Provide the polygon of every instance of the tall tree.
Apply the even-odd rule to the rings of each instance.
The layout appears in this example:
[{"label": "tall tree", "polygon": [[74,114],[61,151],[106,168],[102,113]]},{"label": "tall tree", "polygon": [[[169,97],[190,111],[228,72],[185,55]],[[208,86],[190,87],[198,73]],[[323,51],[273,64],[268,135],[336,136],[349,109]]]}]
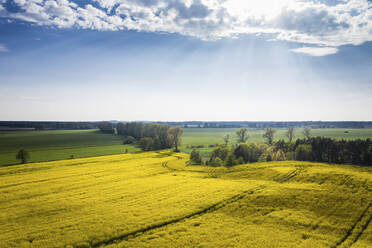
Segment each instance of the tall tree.
[{"label": "tall tree", "polygon": [[237,139],[238,143],[245,143],[248,139],[249,135],[248,137],[248,129],[246,128],[240,128],[237,132],[236,130]]},{"label": "tall tree", "polygon": [[307,127],[305,129],[304,127],[303,133],[307,140],[308,138],[308,141],[311,137],[311,128]]},{"label": "tall tree", "polygon": [[22,160],[21,161],[23,164],[27,162],[27,161],[30,157],[29,153],[26,150],[22,149],[20,150],[19,150],[18,154],[17,152],[16,159]]},{"label": "tall tree", "polygon": [[183,128],[178,126],[173,126],[175,127],[170,127],[168,130],[168,138],[172,147],[175,147],[175,151],[178,152],[179,150],[178,148],[181,143],[182,140],[181,139],[183,132]]},{"label": "tall tree", "polygon": [[263,137],[267,139],[267,144],[271,146],[273,143],[274,137],[274,133],[276,132],[273,128],[269,127],[267,127],[265,133],[264,132]]},{"label": "tall tree", "polygon": [[288,137],[289,142],[293,142],[292,141],[294,137],[294,128],[292,127],[288,127],[286,133],[287,139]]}]

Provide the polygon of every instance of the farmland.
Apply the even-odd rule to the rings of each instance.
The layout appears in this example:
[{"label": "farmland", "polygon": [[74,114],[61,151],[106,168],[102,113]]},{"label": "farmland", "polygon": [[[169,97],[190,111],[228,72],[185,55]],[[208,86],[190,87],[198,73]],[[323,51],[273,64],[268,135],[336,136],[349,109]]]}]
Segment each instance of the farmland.
[{"label": "farmland", "polygon": [[[229,134],[231,138],[230,142],[234,143],[236,142],[235,137],[236,139],[235,132],[238,129],[230,128],[186,128],[184,131],[183,140],[183,144],[181,148],[184,152],[190,153],[192,149],[191,146],[196,146],[200,145],[205,147],[197,149],[204,155],[210,153],[213,148],[208,147],[209,145],[222,144],[224,135]],[[311,136],[321,136],[328,137],[336,139],[344,139],[349,140],[358,138],[363,139],[372,138],[372,129],[344,129],[337,128],[333,129],[315,129],[311,130]],[[265,141],[262,135],[264,134],[264,130],[260,129],[249,129],[249,135],[248,142],[259,143],[264,143]],[[287,137],[285,135],[286,129],[277,129],[274,137],[275,137],[274,141],[281,139],[287,140]],[[304,138],[304,135],[302,133],[302,129],[297,128],[299,129],[295,129],[294,136],[295,139],[300,138]]]},{"label": "farmland", "polygon": [[4,132],[0,132],[0,165],[3,165],[19,163],[15,158],[16,154],[19,149],[26,149],[30,154],[30,162],[35,162],[68,159],[72,156],[75,158],[124,153],[127,148],[129,152],[137,151],[139,150],[129,145],[124,146],[120,137],[110,134],[105,134],[101,133],[96,130],[49,130],[47,131],[26,131]]},{"label": "farmland", "polygon": [[372,243],[372,173],[371,168],[292,161],[257,163],[236,166],[231,168],[198,166],[187,166],[188,154],[163,151],[74,159],[12,166],[0,168],[0,205],[2,210],[0,214],[0,247],[225,247],[370,247]]},{"label": "farmland", "polygon": [[[122,137],[111,134],[100,133],[96,130],[53,130],[48,131],[29,131],[7,132],[0,132],[0,165],[6,165],[20,163],[14,158],[19,149],[26,149],[30,154],[30,162],[40,162],[57,160],[74,158],[90,157],[103,155],[122,154],[128,149],[128,152],[136,152],[140,150],[130,145],[122,145]],[[236,129],[231,128],[185,128],[184,131],[181,150],[189,154],[192,150],[192,146],[204,146],[198,149],[205,157],[214,149],[208,146],[223,143],[223,135],[230,134],[232,143],[235,143],[235,134]],[[339,139],[360,139],[372,138],[372,129],[314,129],[311,136],[324,136]],[[249,129],[249,137],[248,142],[263,143],[264,141],[262,135],[264,131],[256,129]],[[275,135],[275,140],[282,139],[286,139],[284,129],[278,129]],[[300,129],[296,129],[295,134],[295,138],[299,138],[303,137]]]}]

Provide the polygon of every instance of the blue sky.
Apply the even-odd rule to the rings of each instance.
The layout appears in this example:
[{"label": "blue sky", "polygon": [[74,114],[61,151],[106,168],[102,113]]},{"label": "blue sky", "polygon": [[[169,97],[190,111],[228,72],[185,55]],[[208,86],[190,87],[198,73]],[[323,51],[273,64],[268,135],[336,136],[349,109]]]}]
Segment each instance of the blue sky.
[{"label": "blue sky", "polygon": [[[113,0],[111,8],[106,1],[42,1],[0,0],[0,120],[7,120],[169,120],[245,120],[249,121],[288,120],[371,120],[372,98],[372,38],[372,17],[371,4],[366,1],[310,1],[313,5],[298,5],[289,0],[285,6],[279,5],[267,10],[272,2],[267,0],[243,7],[244,13],[238,12],[243,3],[236,0],[219,5],[214,1],[169,1]],[[306,19],[297,19],[296,13],[300,16],[307,12]],[[347,10],[350,16],[340,14]],[[319,23],[319,17],[326,23]],[[327,32],[321,30],[325,25]]]}]

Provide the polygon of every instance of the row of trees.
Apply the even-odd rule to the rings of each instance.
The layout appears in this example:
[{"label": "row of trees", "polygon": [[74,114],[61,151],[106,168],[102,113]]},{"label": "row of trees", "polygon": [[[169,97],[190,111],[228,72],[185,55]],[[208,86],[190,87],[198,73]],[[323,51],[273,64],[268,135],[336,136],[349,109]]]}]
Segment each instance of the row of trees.
[{"label": "row of trees", "polygon": [[86,129],[93,129],[97,128],[97,122],[66,122],[60,121],[62,122],[42,121],[0,121],[0,127],[5,128],[13,129],[15,130],[19,128],[20,129],[24,129],[24,128],[28,129],[43,130],[65,130]]},{"label": "row of trees", "polygon": [[288,142],[281,140],[275,143],[275,150],[281,150],[288,154],[294,154],[296,159],[296,160],[309,161],[323,162],[345,164],[368,165],[372,165],[372,141],[369,139],[364,140],[360,139],[352,140],[339,140],[323,137],[314,137],[307,139],[298,139],[294,142]]},{"label": "row of trees", "polygon": [[266,139],[266,144],[247,143],[248,137],[248,130],[244,128],[239,129],[236,133],[237,139],[239,143],[232,146],[228,146],[230,135],[224,136],[224,144],[219,146],[213,150],[209,158],[205,162],[196,150],[193,150],[190,159],[191,164],[204,164],[215,166],[229,166],[246,163],[256,162],[292,160],[337,163],[344,164],[342,163],[361,165],[372,165],[372,141],[369,139],[363,140],[359,139],[355,140],[338,140],[322,137],[311,137],[311,130],[306,127],[303,131],[305,138],[293,141],[294,135],[294,128],[288,128],[286,134],[288,141],[282,140],[274,142],[274,138],[275,130],[269,127],[262,136]]},{"label": "row of trees", "polygon": [[[157,150],[171,148],[178,152],[182,140],[183,128],[176,126],[171,127],[166,124],[145,124],[141,122],[132,122],[130,123],[119,123],[117,126],[117,134],[123,136],[124,136],[124,144],[136,143],[143,151]],[[102,128],[101,131],[106,132]]]},{"label": "row of trees", "polygon": [[[248,130],[247,128],[240,128],[240,129],[236,131],[237,143],[245,143],[247,142],[249,137]],[[267,145],[273,145],[274,137],[276,130],[271,127],[267,127],[263,135],[263,136],[266,140]],[[286,132],[285,135],[291,143],[294,138],[294,131],[295,131],[294,127],[288,127]],[[311,129],[309,128],[304,128],[303,130],[303,134],[308,140],[311,136]],[[224,136],[224,140],[225,144],[229,143],[230,138],[230,134],[228,134]]]},{"label": "row of trees", "polygon": [[245,143],[241,143],[232,147],[225,144],[219,146],[214,149],[208,159],[204,161],[203,160],[198,151],[194,149],[191,154],[190,159],[190,164],[204,164],[214,166],[225,166],[229,167],[234,165],[241,164],[263,161],[281,160],[285,160],[285,156],[280,152],[274,151],[273,147],[268,146],[267,144]]},{"label": "row of trees", "polygon": [[238,128],[242,127],[253,128],[265,128],[270,127],[275,128],[279,128],[298,127],[296,128],[305,127],[310,127],[315,129],[322,128],[372,128],[372,121],[360,121],[362,122],[354,121],[335,121],[331,122],[317,121],[289,121],[284,122],[262,121],[255,122],[251,121],[217,121],[213,122],[193,121],[185,121],[183,122],[164,122],[159,124],[168,124],[172,126],[180,126],[193,128],[197,127],[202,128]]},{"label": "row of trees", "polygon": [[111,122],[102,122],[98,124],[98,128],[99,128],[101,132],[108,133],[114,133],[115,131],[113,126]]}]

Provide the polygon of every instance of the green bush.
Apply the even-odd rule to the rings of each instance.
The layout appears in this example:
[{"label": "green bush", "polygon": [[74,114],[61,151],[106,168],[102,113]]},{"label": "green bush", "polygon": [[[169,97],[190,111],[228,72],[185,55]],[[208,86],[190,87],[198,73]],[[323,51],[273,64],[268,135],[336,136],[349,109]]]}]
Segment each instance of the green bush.
[{"label": "green bush", "polygon": [[234,153],[235,157],[242,158],[244,158],[243,159],[245,163],[250,162],[255,162],[259,161],[260,156],[263,154],[266,149],[267,146],[265,145],[259,145],[252,143],[241,143],[243,144],[239,144],[234,150]]},{"label": "green bush", "polygon": [[222,166],[224,163],[222,159],[218,157],[215,158],[211,160],[210,160],[208,164],[212,166]]},{"label": "green bush", "polygon": [[217,158],[218,158],[223,161],[225,161],[225,160],[229,153],[229,148],[226,146],[218,146],[217,148],[213,150],[210,158],[211,161],[216,159]]},{"label": "green bush", "polygon": [[124,137],[123,142],[124,146],[126,144],[133,144],[136,140],[134,137],[130,136],[126,136],[127,137]]},{"label": "green bush", "polygon": [[238,164],[236,160],[236,158],[234,154],[233,153],[229,153],[228,156],[227,156],[225,161],[224,164],[226,167],[230,167],[235,165]]},{"label": "green bush", "polygon": [[201,165],[202,163],[202,158],[200,154],[197,150],[194,149],[194,151],[193,149],[190,155],[190,163],[194,165]]}]

